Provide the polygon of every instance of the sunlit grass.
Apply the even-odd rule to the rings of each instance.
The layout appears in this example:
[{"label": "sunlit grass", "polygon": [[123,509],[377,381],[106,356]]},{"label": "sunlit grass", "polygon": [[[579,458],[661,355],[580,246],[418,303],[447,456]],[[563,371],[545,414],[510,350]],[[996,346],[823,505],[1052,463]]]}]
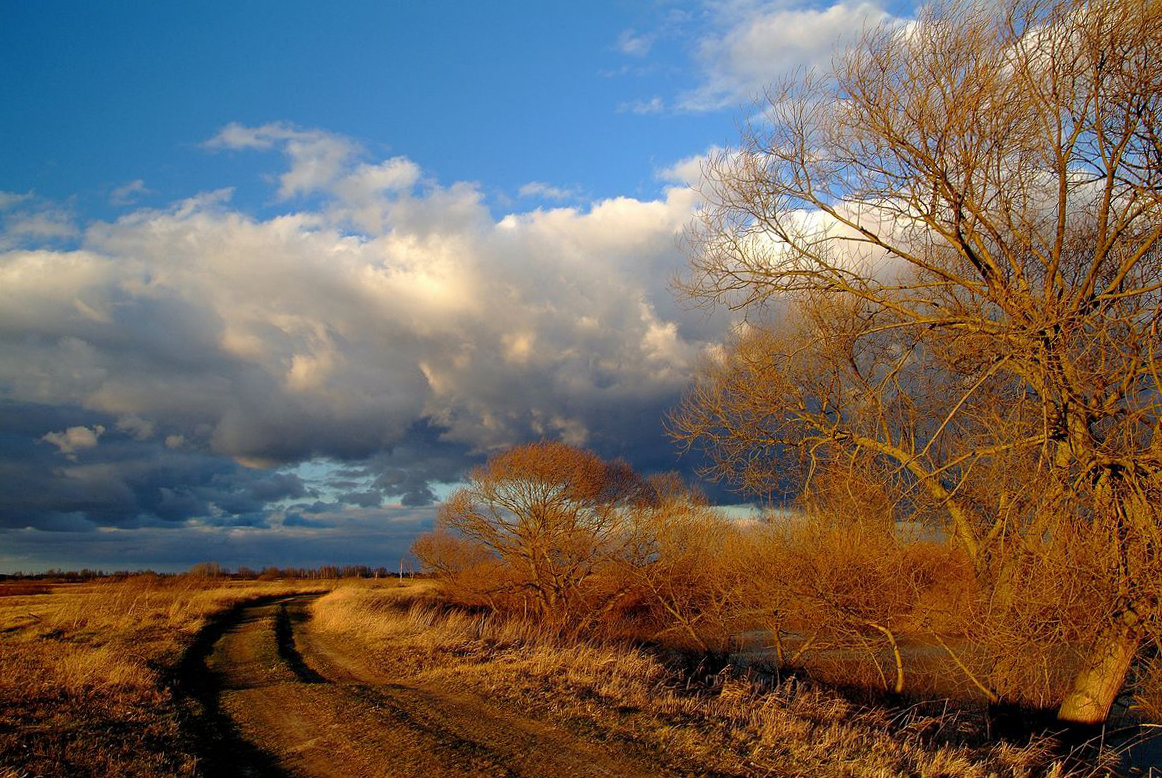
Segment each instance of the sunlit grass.
[{"label": "sunlit grass", "polygon": [[0,584],[0,627],[0,764],[14,776],[199,775],[192,737],[183,725],[186,715],[171,688],[175,667],[211,618],[238,603],[257,597],[324,587],[296,582],[227,582],[219,580],[143,575],[116,582],[52,585]]},{"label": "sunlit grass", "polygon": [[898,775],[1019,776],[1074,774],[1055,761],[1048,740],[1022,745],[988,741],[971,717],[964,713],[903,710],[857,705],[833,692],[792,679],[775,685],[739,675],[730,669],[702,678],[682,674],[656,654],[623,644],[567,640],[532,623],[452,608],[431,585],[402,589],[341,587],[312,604],[314,628],[339,633],[377,658],[383,668],[420,682],[465,689],[561,720],[565,725],[597,733],[597,737],[637,743],[667,754],[676,767],[693,773],[894,776]]}]

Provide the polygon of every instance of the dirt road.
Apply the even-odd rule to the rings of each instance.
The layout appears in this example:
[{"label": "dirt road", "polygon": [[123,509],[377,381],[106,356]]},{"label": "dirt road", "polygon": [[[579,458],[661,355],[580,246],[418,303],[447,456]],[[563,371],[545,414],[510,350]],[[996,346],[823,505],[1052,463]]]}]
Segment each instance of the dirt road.
[{"label": "dirt road", "polygon": [[592,742],[567,730],[500,706],[470,692],[394,678],[389,668],[371,666],[356,649],[311,628],[307,608],[309,596],[249,607],[215,644],[205,662],[218,686],[217,705],[236,731],[239,761],[221,760],[217,770],[242,775],[340,776],[655,776],[672,774],[652,754],[630,753],[624,745]]}]

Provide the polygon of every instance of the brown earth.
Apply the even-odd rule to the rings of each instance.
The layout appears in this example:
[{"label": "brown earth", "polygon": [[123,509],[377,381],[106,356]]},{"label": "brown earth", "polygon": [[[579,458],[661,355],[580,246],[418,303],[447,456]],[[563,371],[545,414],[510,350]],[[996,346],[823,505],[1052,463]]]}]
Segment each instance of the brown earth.
[{"label": "brown earth", "polygon": [[416,681],[393,673],[390,667],[374,666],[359,650],[324,632],[312,630],[307,609],[311,597],[297,597],[244,609],[240,620],[222,635],[206,660],[219,685],[218,708],[231,720],[239,738],[265,757],[234,768],[241,775],[349,776],[656,776],[673,774],[661,757],[621,743],[601,743],[472,693],[430,681]]}]

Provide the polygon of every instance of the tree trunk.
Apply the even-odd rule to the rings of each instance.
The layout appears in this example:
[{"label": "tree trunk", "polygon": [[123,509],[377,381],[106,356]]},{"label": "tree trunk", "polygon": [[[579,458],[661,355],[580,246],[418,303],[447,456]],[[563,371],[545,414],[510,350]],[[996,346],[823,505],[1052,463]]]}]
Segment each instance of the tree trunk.
[{"label": "tree trunk", "polygon": [[1109,626],[1099,634],[1059,708],[1057,716],[1058,720],[1069,724],[1096,725],[1104,723],[1108,716],[1111,708],[1123,686],[1132,662],[1140,645],[1140,636],[1134,620],[1124,618]]},{"label": "tree trunk", "polygon": [[889,643],[892,650],[895,673],[894,685],[889,685],[885,678],[885,689],[899,695],[904,692],[905,675],[904,666],[901,652],[893,631],[881,625],[870,621],[866,623],[885,636]]}]

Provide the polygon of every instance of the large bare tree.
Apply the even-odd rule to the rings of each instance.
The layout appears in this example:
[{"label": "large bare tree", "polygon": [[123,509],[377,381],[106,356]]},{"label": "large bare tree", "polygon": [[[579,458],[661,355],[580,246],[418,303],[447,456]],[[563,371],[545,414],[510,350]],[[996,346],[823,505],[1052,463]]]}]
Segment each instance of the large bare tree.
[{"label": "large bare tree", "polygon": [[694,271],[684,286],[696,299],[745,311],[749,323],[706,369],[674,419],[677,435],[707,447],[719,473],[755,491],[769,490],[784,475],[777,453],[798,450],[806,481],[819,466],[855,461],[894,490],[900,511],[942,523],[1000,595],[1020,599],[1023,587],[1058,585],[1054,580],[1030,580],[1028,560],[1084,541],[1086,570],[1060,570],[1085,582],[1099,607],[1091,631],[1070,637],[1088,642],[1080,668],[1057,713],[1064,722],[1093,723],[1105,720],[1145,635],[1159,623],[1162,481],[1160,310],[1162,287],[1162,4],[1148,0],[1017,0],[976,4],[953,1],[930,6],[914,24],[873,29],[826,74],[809,74],[773,88],[739,148],[719,155],[706,166],[705,207],[689,235]]}]

